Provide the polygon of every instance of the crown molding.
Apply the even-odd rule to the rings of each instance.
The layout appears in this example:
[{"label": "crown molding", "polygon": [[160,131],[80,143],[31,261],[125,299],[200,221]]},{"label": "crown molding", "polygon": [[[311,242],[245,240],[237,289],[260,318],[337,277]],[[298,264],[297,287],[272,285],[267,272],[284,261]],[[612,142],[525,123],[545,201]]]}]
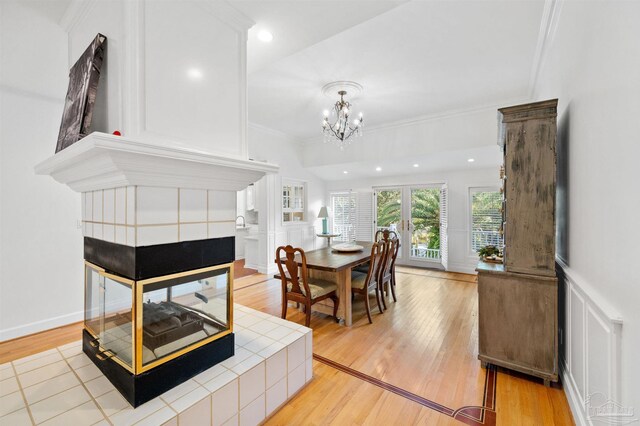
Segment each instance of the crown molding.
[{"label": "crown molding", "polygon": [[529,87],[528,93],[530,98],[534,97],[537,84],[540,73],[544,66],[551,47],[554,41],[564,0],[545,0],[536,48],[530,74]]},{"label": "crown molding", "polygon": [[[484,112],[495,111],[505,105],[512,105],[529,102],[531,99],[528,97],[518,97],[508,100],[502,101],[498,103],[493,103],[475,107],[450,110],[441,113],[419,116],[413,118],[384,123],[374,126],[366,126],[364,129],[364,135],[360,138],[366,138],[366,133],[389,129],[394,129],[418,125],[430,122],[453,118],[466,115]],[[315,143],[323,140],[322,135],[310,138],[304,139],[300,142],[304,145]]]},{"label": "crown molding", "polygon": [[[254,21],[243,14],[232,6],[227,1],[221,0],[210,0],[196,3],[200,8],[209,13],[224,23],[230,26],[235,30],[241,32],[246,32],[250,28],[255,25]],[[71,32],[78,23],[86,16],[90,9],[97,0],[72,0],[59,21],[59,25],[67,32]],[[144,2],[146,0],[135,0]]]}]

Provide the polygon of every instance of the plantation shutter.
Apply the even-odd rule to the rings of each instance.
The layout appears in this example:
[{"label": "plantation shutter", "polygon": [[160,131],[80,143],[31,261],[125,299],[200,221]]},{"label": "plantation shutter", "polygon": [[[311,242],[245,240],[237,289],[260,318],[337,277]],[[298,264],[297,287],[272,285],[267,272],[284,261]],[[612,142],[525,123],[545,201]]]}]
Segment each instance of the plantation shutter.
[{"label": "plantation shutter", "polygon": [[474,252],[487,245],[493,245],[497,247],[502,247],[503,241],[500,231],[502,220],[502,214],[500,210],[502,203],[502,196],[499,191],[483,190],[477,190],[472,192],[471,196],[472,216],[472,222],[471,247]]},{"label": "plantation shutter", "polygon": [[359,192],[357,195],[356,211],[357,209],[356,232],[355,238],[359,241],[373,241],[374,228],[373,207],[373,192]]},{"label": "plantation shutter", "polygon": [[445,270],[448,270],[448,190],[446,184],[441,187],[440,200],[440,252],[441,262]]},{"label": "plantation shutter", "polygon": [[332,232],[335,234],[340,234],[340,236],[334,238],[335,241],[354,241],[356,237],[356,194],[350,192],[346,193],[331,193],[331,207],[333,215],[333,225]]}]

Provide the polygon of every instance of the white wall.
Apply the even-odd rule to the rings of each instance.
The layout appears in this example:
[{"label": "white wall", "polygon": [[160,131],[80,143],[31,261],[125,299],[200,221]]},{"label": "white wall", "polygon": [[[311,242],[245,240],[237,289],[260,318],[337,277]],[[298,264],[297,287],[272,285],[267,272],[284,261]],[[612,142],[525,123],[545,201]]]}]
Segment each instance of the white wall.
[{"label": "white wall", "polygon": [[[257,196],[257,205],[259,217],[259,243],[257,264],[250,264],[249,267],[257,267],[260,272],[267,273],[274,273],[276,266],[274,262],[275,250],[280,245],[290,244],[309,250],[322,243],[316,241],[315,234],[321,231],[321,222],[317,217],[319,211],[325,202],[325,183],[307,170],[302,163],[301,147],[290,137],[282,133],[254,125],[249,125],[249,157],[258,160],[263,160],[280,165],[280,172],[275,175],[267,176],[259,181],[256,186]],[[306,182],[307,194],[307,204],[306,213],[307,219],[304,223],[282,224],[282,209],[281,205],[282,195],[281,187],[283,178],[288,178]]]},{"label": "white wall", "polygon": [[[402,176],[343,181],[333,181],[327,183],[327,197],[330,192],[350,190],[354,192],[363,191],[372,191],[373,186],[415,185],[435,183],[446,183],[448,187],[448,245],[449,253],[448,270],[473,274],[478,261],[478,256],[471,251],[470,242],[470,216],[469,189],[473,187],[492,187],[499,188],[499,171],[497,167],[486,169],[472,169],[465,171],[454,171],[433,173],[415,174]],[[498,146],[494,149],[499,150]]]},{"label": "white wall", "polygon": [[44,176],[35,176],[33,168],[35,164],[54,154],[68,80],[67,35],[42,8],[35,9],[32,2],[4,1],[0,3],[0,70],[1,76],[0,99],[0,201],[0,341],[77,321],[82,320],[83,292],[82,234],[76,223],[80,218],[80,195]]},{"label": "white wall", "polygon": [[[635,419],[640,413],[640,366],[636,360],[640,351],[640,288],[636,267],[640,253],[638,226],[640,172],[636,163],[640,157],[640,33],[640,2],[560,2],[556,34],[549,45],[535,92],[536,99],[559,98],[559,169],[558,214],[559,224],[558,255],[568,266],[569,279],[564,283],[568,301],[561,315],[564,340],[562,357],[565,364],[565,384],[578,419],[584,414],[585,400],[591,393],[602,392],[626,406],[635,408]],[[607,321],[595,321],[593,306],[613,317],[620,316],[623,321],[621,336]],[[617,367],[616,351],[621,355],[618,371],[609,367]]]},{"label": "white wall", "polygon": [[[70,60],[74,62],[99,31],[108,38],[104,83],[106,98],[106,116],[98,110],[94,129],[109,133],[119,129],[123,135],[154,143],[176,145],[229,156],[246,157],[246,33],[252,22],[223,2],[171,1],[134,1],[113,0],[80,2],[81,6],[70,10],[63,22],[69,33]],[[98,104],[104,102],[105,97],[97,99]]]}]

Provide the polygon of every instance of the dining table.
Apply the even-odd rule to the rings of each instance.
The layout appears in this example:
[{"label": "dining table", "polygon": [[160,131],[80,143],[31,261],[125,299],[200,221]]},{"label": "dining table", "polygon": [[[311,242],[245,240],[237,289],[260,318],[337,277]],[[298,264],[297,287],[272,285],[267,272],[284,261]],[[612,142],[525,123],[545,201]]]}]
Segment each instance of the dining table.
[{"label": "dining table", "polygon": [[[352,326],[351,275],[353,268],[369,261],[373,242],[357,241],[352,243],[363,247],[362,250],[349,252],[342,252],[336,249],[336,246],[330,247],[325,247],[305,252],[306,261],[310,279],[316,278],[334,282],[337,284],[337,289],[339,300],[338,318],[340,319],[340,323],[346,326]],[[313,309],[332,315],[333,311],[332,301],[328,300],[313,305]],[[302,264],[300,256],[296,254],[296,261],[300,267]]]}]

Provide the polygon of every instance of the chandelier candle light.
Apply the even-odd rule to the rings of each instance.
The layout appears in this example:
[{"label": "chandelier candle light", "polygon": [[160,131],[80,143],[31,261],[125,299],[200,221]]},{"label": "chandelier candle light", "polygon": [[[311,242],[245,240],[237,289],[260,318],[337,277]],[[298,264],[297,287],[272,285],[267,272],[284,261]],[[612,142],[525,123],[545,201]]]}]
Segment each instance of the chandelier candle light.
[{"label": "chandelier candle light", "polygon": [[[348,94],[346,90],[341,89],[337,92],[341,99],[336,102],[331,113],[331,120],[335,120],[332,124],[329,118],[330,114],[329,110],[325,110],[322,128],[325,142],[335,142],[342,150],[351,143],[351,137],[362,136],[363,120],[363,115],[361,112],[357,118],[350,121],[350,116],[352,105],[343,98]],[[329,88],[328,86],[334,87],[345,82],[331,83],[323,88],[324,91]],[[356,83],[348,82],[355,85]]]}]

